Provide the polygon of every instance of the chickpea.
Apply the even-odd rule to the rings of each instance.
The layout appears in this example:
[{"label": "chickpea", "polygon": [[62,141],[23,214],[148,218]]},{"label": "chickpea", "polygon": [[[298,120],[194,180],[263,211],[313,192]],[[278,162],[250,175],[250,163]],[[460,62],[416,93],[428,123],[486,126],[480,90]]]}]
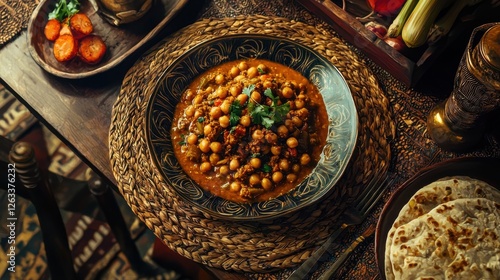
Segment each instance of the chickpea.
[{"label": "chickpea", "polygon": [[219,174],[224,175],[230,174],[229,173],[229,167],[226,165],[224,165],[220,167],[219,170]]},{"label": "chickpea", "polygon": [[271,80],[265,80],[263,83],[263,87],[266,88],[272,88],[273,86],[273,84]]},{"label": "chickpea", "polygon": [[210,143],[208,139],[205,138],[201,140],[198,146],[200,150],[204,153],[208,153],[210,150]]},{"label": "chickpea", "polygon": [[226,128],[230,125],[230,121],[228,116],[226,115],[219,117],[219,123],[221,127]]},{"label": "chickpea", "polygon": [[241,74],[237,76],[233,79],[234,81],[239,83],[245,80],[247,78],[242,74]]},{"label": "chickpea", "polygon": [[269,68],[265,65],[263,64],[259,64],[257,67],[258,70],[261,70],[258,72],[263,73],[267,73],[269,72]]},{"label": "chickpea", "polygon": [[270,144],[276,144],[278,140],[278,136],[274,133],[267,133],[265,137],[266,141]]},{"label": "chickpea", "polygon": [[278,183],[282,181],[283,177],[283,173],[278,171],[272,174],[272,180],[274,183]]},{"label": "chickpea", "polygon": [[286,140],[286,142],[287,146],[291,148],[296,148],[298,145],[299,144],[297,139],[295,137],[291,137]]},{"label": "chickpea", "polygon": [[300,160],[300,164],[304,166],[309,164],[311,160],[311,157],[309,156],[310,155],[305,153],[301,155]]},{"label": "chickpea", "polygon": [[248,95],[244,94],[239,94],[236,98],[236,100],[238,100],[240,104],[241,105],[245,104],[248,100]]},{"label": "chickpea", "polygon": [[214,90],[212,86],[208,86],[205,90],[204,92],[205,94],[209,94],[213,92],[214,92]]},{"label": "chickpea", "polygon": [[209,157],[209,161],[212,166],[216,166],[217,164],[220,160],[220,155],[216,153],[211,153]]},{"label": "chickpea", "polygon": [[257,77],[259,73],[257,68],[253,66],[251,67],[247,70],[247,77],[249,78],[253,78]]},{"label": "chickpea", "polygon": [[220,107],[221,111],[225,114],[228,114],[230,111],[231,102],[230,101],[226,99],[227,100],[224,100]]},{"label": "chickpea", "polygon": [[289,87],[285,87],[282,89],[282,93],[283,97],[288,99],[292,98],[294,94],[293,90]]},{"label": "chickpea", "polygon": [[192,103],[193,105],[197,105],[202,103],[203,99],[203,95],[197,95],[193,98]]},{"label": "chickpea", "polygon": [[225,99],[226,98],[228,93],[228,89],[225,87],[218,87],[216,91],[217,97],[221,99]]},{"label": "chickpea", "polygon": [[192,133],[187,137],[187,143],[193,145],[197,144],[198,140],[198,136],[196,134]]},{"label": "chickpea", "polygon": [[261,186],[267,191],[268,191],[272,190],[273,186],[273,185],[270,179],[268,178],[263,178],[261,182]]},{"label": "chickpea", "polygon": [[202,173],[206,173],[210,171],[212,167],[210,163],[208,162],[202,162],[200,166],[200,170]]},{"label": "chickpea", "polygon": [[198,119],[199,117],[203,116],[203,111],[201,110],[196,110],[194,114],[194,119]]},{"label": "chickpea", "polygon": [[233,78],[239,75],[240,73],[240,69],[236,66],[234,66],[230,69],[229,74],[232,78]]},{"label": "chickpea", "polygon": [[246,127],[249,127],[251,123],[251,119],[250,116],[246,115],[242,115],[244,116],[241,116],[240,120],[240,124]]},{"label": "chickpea", "polygon": [[257,174],[252,174],[249,178],[249,184],[252,185],[256,185],[260,184],[261,180],[259,175]]},{"label": "chickpea", "polygon": [[210,148],[213,153],[221,153],[223,149],[223,145],[219,142],[214,142],[210,143]]},{"label": "chickpea", "polygon": [[301,109],[305,107],[305,101],[302,99],[296,99],[295,102],[295,108],[297,109]]},{"label": "chickpea", "polygon": [[185,110],[185,112],[184,110],[186,116],[188,117],[192,117],[194,115],[195,111],[196,110],[194,106],[190,105],[188,105]]},{"label": "chickpea", "polygon": [[208,124],[204,126],[203,132],[205,136],[206,136],[212,133],[212,126],[209,124]]},{"label": "chickpea", "polygon": [[238,169],[240,167],[240,163],[238,159],[232,159],[229,164],[229,169],[233,171]]},{"label": "chickpea", "polygon": [[255,91],[253,91],[250,96],[251,100],[252,101],[256,103],[260,103],[261,101],[261,94],[259,92]]},{"label": "chickpea", "polygon": [[281,148],[282,150],[281,146],[272,146],[271,149],[271,153],[274,155],[280,155],[281,153]]},{"label": "chickpea", "polygon": [[241,183],[239,182],[232,182],[230,185],[230,190],[233,192],[239,192],[241,189]]},{"label": "chickpea", "polygon": [[293,173],[299,173],[301,169],[301,166],[298,164],[293,164],[292,169]]},{"label": "chickpea", "polygon": [[241,94],[243,89],[241,85],[239,84],[235,85],[234,85],[230,87],[229,91],[231,95],[235,97]]},{"label": "chickpea", "polygon": [[246,61],[242,61],[238,64],[238,68],[242,71],[246,70],[248,69],[248,65]]},{"label": "chickpea", "polygon": [[192,101],[193,97],[194,99],[195,93],[195,92],[190,89],[189,88],[186,92],[185,96],[185,100],[188,101]]},{"label": "chickpea", "polygon": [[280,170],[284,171],[288,171],[290,167],[290,164],[288,160],[286,159],[281,159],[279,162],[279,166]]},{"label": "chickpea", "polygon": [[252,133],[252,139],[255,140],[259,140],[263,139],[264,135],[262,131],[263,130],[257,129]]},{"label": "chickpea", "polygon": [[210,110],[210,117],[213,119],[217,119],[222,116],[222,111],[220,107],[212,107]]},{"label": "chickpea", "polygon": [[284,138],[288,136],[288,128],[284,125],[280,125],[277,129],[277,133],[279,137]]},{"label": "chickpea", "polygon": [[223,84],[225,82],[225,78],[223,74],[219,74],[217,75],[216,75],[215,79],[215,83],[219,85]]},{"label": "chickpea", "polygon": [[292,173],[291,173],[287,175],[286,178],[288,182],[292,183],[297,179],[297,175],[296,175]]},{"label": "chickpea", "polygon": [[249,162],[250,164],[253,168],[257,169],[261,167],[261,160],[258,158],[251,158]]},{"label": "chickpea", "polygon": [[303,121],[299,118],[296,116],[295,115],[292,119],[292,122],[295,126],[300,128],[301,126],[302,128],[303,122]]}]

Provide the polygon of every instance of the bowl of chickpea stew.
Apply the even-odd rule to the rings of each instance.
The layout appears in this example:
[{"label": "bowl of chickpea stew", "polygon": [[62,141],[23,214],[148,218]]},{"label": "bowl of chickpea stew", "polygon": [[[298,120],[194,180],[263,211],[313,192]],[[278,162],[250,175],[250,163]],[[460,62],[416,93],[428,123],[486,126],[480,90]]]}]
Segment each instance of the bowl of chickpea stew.
[{"label": "bowl of chickpea stew", "polygon": [[146,122],[146,133],[153,160],[168,186],[172,187],[181,198],[212,215],[220,218],[243,220],[274,218],[300,209],[317,201],[333,188],[345,170],[353,153],[357,136],[358,122],[356,109],[348,85],[339,71],[326,59],[308,47],[288,39],[262,35],[230,35],[206,41],[189,50],[165,69],[148,103]]}]

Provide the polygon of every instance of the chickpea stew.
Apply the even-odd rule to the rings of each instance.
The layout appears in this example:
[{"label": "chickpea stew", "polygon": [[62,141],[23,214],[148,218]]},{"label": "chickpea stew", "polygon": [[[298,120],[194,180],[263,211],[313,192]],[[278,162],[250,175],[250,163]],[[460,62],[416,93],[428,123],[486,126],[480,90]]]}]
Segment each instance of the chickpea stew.
[{"label": "chickpea stew", "polygon": [[295,70],[279,63],[263,59],[246,59],[224,63],[209,70],[195,79],[184,92],[174,114],[171,131],[175,155],[181,167],[201,188],[227,200],[242,203],[267,200],[285,194],[299,184],[314,168],[319,160],[328,132],[328,117],[323,99],[317,87]]}]

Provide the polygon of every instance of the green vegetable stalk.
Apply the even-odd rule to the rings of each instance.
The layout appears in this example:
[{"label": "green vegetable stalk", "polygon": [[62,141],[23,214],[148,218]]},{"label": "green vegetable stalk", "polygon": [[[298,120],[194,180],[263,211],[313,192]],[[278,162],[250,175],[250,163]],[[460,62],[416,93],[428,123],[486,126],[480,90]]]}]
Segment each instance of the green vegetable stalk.
[{"label": "green vegetable stalk", "polygon": [[426,43],[429,31],[440,12],[448,5],[451,3],[451,0],[420,0],[418,2],[405,23],[402,32],[402,37],[406,45],[411,48],[416,48]]},{"label": "green vegetable stalk", "polygon": [[391,24],[388,29],[387,35],[390,37],[396,37],[400,35],[401,35],[402,30],[405,23],[415,7],[419,0],[407,0],[396,17]]}]

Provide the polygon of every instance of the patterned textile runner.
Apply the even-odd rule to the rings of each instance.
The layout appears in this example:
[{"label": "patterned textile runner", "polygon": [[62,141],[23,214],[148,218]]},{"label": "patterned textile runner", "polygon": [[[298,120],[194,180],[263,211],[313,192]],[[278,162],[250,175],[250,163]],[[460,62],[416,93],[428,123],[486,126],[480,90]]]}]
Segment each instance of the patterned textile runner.
[{"label": "patterned textile runner", "polygon": [[1,47],[20,33],[20,31],[27,27],[31,14],[38,4],[40,0],[0,0],[0,47]]}]

